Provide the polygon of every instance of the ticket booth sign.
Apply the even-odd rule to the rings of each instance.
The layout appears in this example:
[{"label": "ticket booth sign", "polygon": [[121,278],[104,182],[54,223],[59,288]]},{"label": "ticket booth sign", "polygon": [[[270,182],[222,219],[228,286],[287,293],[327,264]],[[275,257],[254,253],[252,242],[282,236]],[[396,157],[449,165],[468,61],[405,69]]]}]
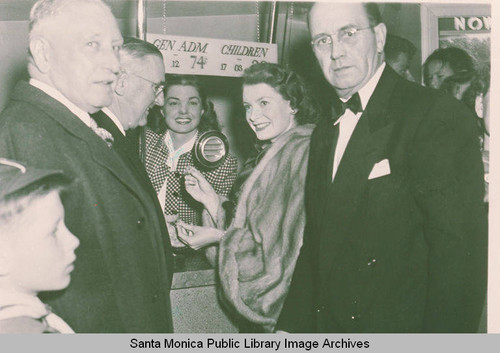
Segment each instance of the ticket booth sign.
[{"label": "ticket booth sign", "polygon": [[173,74],[187,74],[238,77],[242,75],[244,69],[256,63],[265,62],[278,63],[277,45],[257,42],[253,42],[206,38],[178,36],[147,33],[147,40],[155,45],[163,54],[166,73]]}]

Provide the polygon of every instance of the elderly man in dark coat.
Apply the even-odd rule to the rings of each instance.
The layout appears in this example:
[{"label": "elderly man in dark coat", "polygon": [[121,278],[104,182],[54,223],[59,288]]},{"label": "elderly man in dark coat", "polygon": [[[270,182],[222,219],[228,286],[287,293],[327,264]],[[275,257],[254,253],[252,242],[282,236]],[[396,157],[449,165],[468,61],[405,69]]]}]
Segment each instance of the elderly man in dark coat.
[{"label": "elderly man in dark coat", "polygon": [[64,292],[53,293],[47,299],[56,312],[77,332],[172,332],[169,292],[171,278],[170,247],[163,218],[158,218],[157,202],[139,182],[133,172],[110,146],[114,143],[111,134],[98,126],[89,115],[110,104],[112,97],[112,86],[119,71],[119,53],[122,43],[122,37],[110,9],[99,0],[41,0],[36,3],[31,12],[30,39],[29,82],[19,82],[12,95],[10,103],[0,116],[0,156],[13,158],[38,167],[62,170],[76,180],[62,198],[66,211],[66,225],[81,240],[71,284]]}]

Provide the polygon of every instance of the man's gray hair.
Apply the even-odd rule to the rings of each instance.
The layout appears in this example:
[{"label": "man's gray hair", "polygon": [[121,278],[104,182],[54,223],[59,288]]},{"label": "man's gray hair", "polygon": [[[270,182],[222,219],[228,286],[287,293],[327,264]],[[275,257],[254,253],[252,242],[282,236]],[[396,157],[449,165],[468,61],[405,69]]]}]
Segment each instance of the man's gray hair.
[{"label": "man's gray hair", "polygon": [[123,68],[125,68],[128,66],[133,66],[137,65],[137,62],[140,61],[146,57],[151,55],[156,56],[163,61],[163,56],[160,50],[153,44],[143,40],[132,37],[124,37],[124,42],[120,52],[120,61]]},{"label": "man's gray hair", "polygon": [[[370,26],[374,27],[380,23],[384,23],[377,3],[369,2],[361,3],[369,21]],[[310,29],[310,23],[309,14],[311,10],[315,3],[311,2],[312,3],[307,3],[303,5],[307,10],[307,14],[306,18],[307,22],[307,28]]]},{"label": "man's gray hair", "polygon": [[108,8],[110,7],[101,0],[40,0],[35,3],[31,9],[30,14],[30,20],[29,31],[31,36],[32,31],[35,30],[40,22],[48,18],[54,17],[60,13],[62,9],[71,4],[78,3],[91,3],[100,4]]}]

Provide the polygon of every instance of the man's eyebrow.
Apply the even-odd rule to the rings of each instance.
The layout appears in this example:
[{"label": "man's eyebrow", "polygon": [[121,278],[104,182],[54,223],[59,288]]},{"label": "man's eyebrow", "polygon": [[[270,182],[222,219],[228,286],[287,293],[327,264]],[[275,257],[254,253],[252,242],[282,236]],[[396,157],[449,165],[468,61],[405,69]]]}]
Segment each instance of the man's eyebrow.
[{"label": "man's eyebrow", "polygon": [[[197,100],[201,100],[200,98],[196,96],[191,96],[193,97],[189,97],[188,100],[197,99]],[[177,100],[181,100],[180,98],[176,97],[168,97],[167,100],[173,100],[171,99]]]},{"label": "man's eyebrow", "polygon": [[330,33],[322,32],[317,34],[313,37],[312,38],[313,40],[321,37],[327,35],[329,35],[337,33],[337,32],[353,28],[357,28],[361,27],[355,24],[349,24],[342,26],[342,27],[335,31]]},{"label": "man's eyebrow", "polygon": [[86,41],[87,40],[99,39],[103,36],[99,33],[91,33],[85,36]]},{"label": "man's eyebrow", "polygon": [[322,32],[320,33],[319,33],[312,37],[313,40],[330,34],[323,32]]}]

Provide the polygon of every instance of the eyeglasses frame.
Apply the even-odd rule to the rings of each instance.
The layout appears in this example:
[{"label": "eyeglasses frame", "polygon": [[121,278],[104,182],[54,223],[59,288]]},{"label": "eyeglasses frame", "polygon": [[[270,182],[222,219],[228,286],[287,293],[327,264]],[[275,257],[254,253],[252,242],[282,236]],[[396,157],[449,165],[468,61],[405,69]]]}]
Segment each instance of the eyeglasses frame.
[{"label": "eyeglasses frame", "polygon": [[164,91],[165,87],[165,81],[155,82],[148,79],[142,76],[130,71],[124,71],[124,73],[130,74],[134,76],[144,80],[150,83],[151,83],[151,87],[156,97],[162,93]]},{"label": "eyeglasses frame", "polygon": [[310,43],[314,51],[315,50],[316,50],[320,52],[327,52],[327,50],[319,49],[315,42],[322,38],[326,37],[330,38],[331,44],[328,45],[329,49],[333,48],[333,42],[334,44],[333,36],[337,36],[336,37],[338,43],[343,43],[338,37],[339,33],[344,32],[346,32],[350,30],[354,30],[354,31],[351,36],[356,34],[358,32],[363,30],[372,29],[375,27],[371,25],[370,26],[361,28],[351,27],[353,28],[342,29],[330,34],[323,34],[320,36],[316,38],[311,40]]}]

